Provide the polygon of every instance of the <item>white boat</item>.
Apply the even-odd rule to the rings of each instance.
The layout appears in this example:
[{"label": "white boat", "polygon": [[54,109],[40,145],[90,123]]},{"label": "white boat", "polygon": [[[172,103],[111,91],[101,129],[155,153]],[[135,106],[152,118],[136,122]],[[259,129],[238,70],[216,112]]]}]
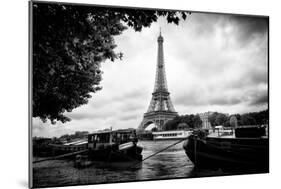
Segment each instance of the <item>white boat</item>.
[{"label": "white boat", "polygon": [[168,131],[162,131],[152,132],[153,136],[153,140],[174,140],[187,138],[192,132],[193,131],[187,130],[172,130]]}]

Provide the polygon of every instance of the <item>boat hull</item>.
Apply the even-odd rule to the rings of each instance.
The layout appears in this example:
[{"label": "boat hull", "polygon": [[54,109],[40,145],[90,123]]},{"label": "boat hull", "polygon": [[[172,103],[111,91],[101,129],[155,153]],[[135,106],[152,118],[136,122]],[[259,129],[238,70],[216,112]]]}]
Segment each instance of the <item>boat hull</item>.
[{"label": "boat hull", "polygon": [[113,148],[102,149],[94,150],[89,150],[88,155],[89,159],[92,161],[97,161],[114,162],[118,162],[137,161],[141,161],[142,159],[142,154],[141,156],[142,148],[138,146],[134,146],[124,150],[120,150]]},{"label": "boat hull", "polygon": [[183,146],[186,153],[190,160],[194,163],[196,167],[203,168],[221,169],[240,170],[250,170],[262,172],[269,172],[269,147],[268,138],[209,138],[207,137],[203,138],[199,138],[191,134],[185,142]]}]

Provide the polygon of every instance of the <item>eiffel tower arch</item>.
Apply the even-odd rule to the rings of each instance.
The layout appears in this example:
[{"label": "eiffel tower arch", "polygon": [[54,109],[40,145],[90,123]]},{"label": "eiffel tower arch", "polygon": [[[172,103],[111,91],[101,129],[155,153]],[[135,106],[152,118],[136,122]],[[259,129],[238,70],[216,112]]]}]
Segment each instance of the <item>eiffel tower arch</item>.
[{"label": "eiffel tower arch", "polygon": [[172,103],[168,90],[166,78],[164,61],[163,44],[164,40],[162,36],[161,37],[161,32],[160,30],[160,34],[157,41],[158,41],[158,53],[157,60],[156,75],[154,89],[152,95],[152,96],[148,109],[144,114],[143,119],[140,124],[138,128],[138,130],[144,130],[149,124],[153,123],[156,125],[158,130],[162,130],[164,125],[167,121],[171,120],[177,116],[178,116],[178,114],[175,110]]}]

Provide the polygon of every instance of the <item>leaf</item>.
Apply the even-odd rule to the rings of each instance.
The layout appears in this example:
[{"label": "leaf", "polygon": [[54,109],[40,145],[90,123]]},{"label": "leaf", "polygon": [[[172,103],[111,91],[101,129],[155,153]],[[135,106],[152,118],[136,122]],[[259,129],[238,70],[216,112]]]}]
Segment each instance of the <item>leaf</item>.
[{"label": "leaf", "polygon": [[51,70],[50,69],[49,73],[51,76],[55,73],[55,71],[52,67]]},{"label": "leaf", "polygon": [[185,20],[187,16],[186,16],[185,12],[182,12],[182,18]]}]

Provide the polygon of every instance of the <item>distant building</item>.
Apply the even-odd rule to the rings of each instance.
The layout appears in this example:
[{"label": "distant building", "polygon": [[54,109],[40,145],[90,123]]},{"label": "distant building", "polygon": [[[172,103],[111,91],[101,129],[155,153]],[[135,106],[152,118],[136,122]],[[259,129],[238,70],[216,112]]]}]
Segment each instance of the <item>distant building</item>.
[{"label": "distant building", "polygon": [[200,112],[199,116],[202,121],[202,128],[205,129],[211,129],[212,127],[211,128],[211,123],[209,121],[209,116],[213,114],[215,112],[213,112],[207,111],[209,112],[201,113]]},{"label": "distant building", "polygon": [[236,116],[234,115],[233,114],[230,118],[230,126],[233,127],[237,127],[238,126],[238,122]]}]

